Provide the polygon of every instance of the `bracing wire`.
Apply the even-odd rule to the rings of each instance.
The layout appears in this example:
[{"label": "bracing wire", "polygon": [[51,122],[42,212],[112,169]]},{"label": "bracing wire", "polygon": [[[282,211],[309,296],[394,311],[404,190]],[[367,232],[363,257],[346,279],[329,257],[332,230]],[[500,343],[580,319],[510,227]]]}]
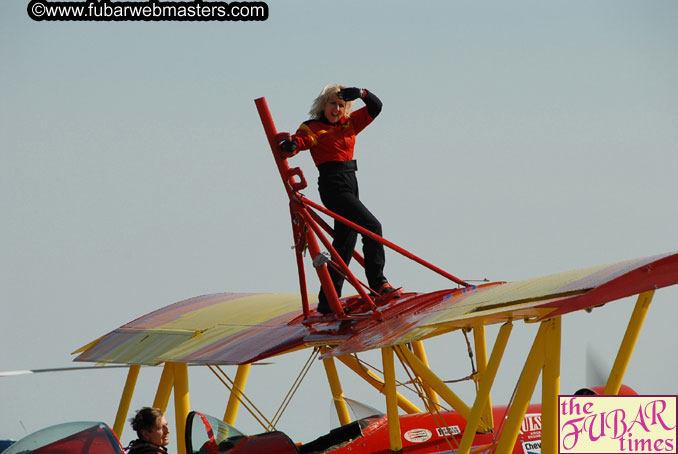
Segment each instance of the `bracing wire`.
[{"label": "bracing wire", "polygon": [[[426,392],[420,379],[413,370],[407,359],[403,357],[398,348],[411,348],[410,343],[405,346],[396,347],[396,352],[400,362],[408,377],[410,382],[414,384],[417,394],[423,403],[426,409],[440,430],[441,434],[445,440],[451,452],[458,450],[459,446],[454,438],[450,439],[446,429],[442,428],[447,426],[447,424],[440,412],[438,405],[434,402],[431,399]],[[439,422],[442,421],[443,425]]]},{"label": "bracing wire", "polygon": [[[376,371],[383,376],[384,374],[382,370],[365,361],[361,359],[355,354],[353,354],[354,357],[358,363],[358,364],[366,373],[372,370]],[[396,379],[396,385],[404,388],[416,394],[416,390],[409,386],[412,383],[408,382],[403,382]]]},{"label": "bracing wire", "polygon": [[279,422],[288,406],[294,396],[318,355],[320,351],[319,347],[315,347],[285,396],[274,416],[269,420],[263,413],[247,396],[242,389],[236,387],[234,381],[217,365],[206,365],[215,375],[229,390],[232,395],[235,388],[238,392],[235,397],[240,401],[243,406],[266,431],[271,431],[276,430],[276,426]]},{"label": "bracing wire", "polygon": [[[246,395],[243,390],[235,386],[234,381],[217,365],[213,365],[207,364],[208,367],[214,374],[229,390],[233,396],[234,389],[237,389],[236,397],[245,408],[263,428],[266,431],[271,430],[271,428],[275,429],[273,425],[250,399]],[[221,374],[226,380],[226,381],[219,375]]]},{"label": "bracing wire", "polygon": [[467,334],[468,330],[466,329],[462,329],[463,334],[467,345],[467,349],[471,364],[471,374],[461,378],[457,379],[445,380],[444,383],[458,383],[464,381],[470,380],[474,380],[474,378],[477,374],[476,366],[474,360],[474,356],[472,347]]},{"label": "bracing wire", "polygon": [[319,355],[320,350],[319,346],[314,348],[299,374],[291,386],[278,409],[272,419],[273,423],[277,425],[281,418],[302,382],[306,376],[312,365]]}]

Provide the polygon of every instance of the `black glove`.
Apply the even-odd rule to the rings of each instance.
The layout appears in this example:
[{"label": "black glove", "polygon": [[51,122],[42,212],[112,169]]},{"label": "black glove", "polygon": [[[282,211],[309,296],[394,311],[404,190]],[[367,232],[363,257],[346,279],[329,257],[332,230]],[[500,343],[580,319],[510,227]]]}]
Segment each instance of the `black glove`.
[{"label": "black glove", "polygon": [[279,145],[281,150],[285,153],[290,154],[294,154],[297,148],[297,144],[295,140],[294,139],[290,140],[287,140],[287,139],[282,141]]},{"label": "black glove", "polygon": [[347,101],[352,101],[359,98],[363,98],[365,90],[360,88],[352,87],[349,88],[345,88],[340,90],[337,94],[338,98]]}]

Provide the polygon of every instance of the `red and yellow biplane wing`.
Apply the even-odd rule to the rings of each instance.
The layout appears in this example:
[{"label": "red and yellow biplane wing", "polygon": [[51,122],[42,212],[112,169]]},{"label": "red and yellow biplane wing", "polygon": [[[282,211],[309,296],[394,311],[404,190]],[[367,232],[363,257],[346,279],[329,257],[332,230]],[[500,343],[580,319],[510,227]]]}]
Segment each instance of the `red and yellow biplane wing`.
[{"label": "red and yellow biplane wing", "polygon": [[[539,375],[543,373],[542,388],[541,445],[545,453],[557,453],[557,400],[559,392],[561,315],[598,306],[633,295],[640,294],[604,390],[605,394],[616,395],[654,290],[678,283],[678,252],[570,271],[516,282],[497,282],[474,286],[305,198],[299,191],[307,186],[300,168],[290,168],[278,145],[288,134],[277,132],[264,98],[254,100],[289,200],[300,294],[257,294],[225,293],[202,296],[175,303],[130,322],[81,348],[75,361],[131,364],[114,428],[118,434],[122,429],[140,365],[165,364],[154,405],[165,409],[170,389],[174,387],[176,430],[180,435],[189,412],[187,364],[228,365],[239,365],[223,421],[234,422],[251,362],[309,347],[323,354],[323,362],[341,426],[351,422],[332,357],[336,357],[386,396],[389,448],[396,453],[413,442],[401,433],[399,408],[410,414],[422,412],[396,391],[395,355],[422,386],[421,396],[429,409],[442,408],[438,395],[465,423],[457,452],[469,453],[477,433],[487,434],[494,428],[490,405],[490,392],[514,321],[539,322],[540,326],[526,360],[506,417],[501,417],[503,428],[489,449],[493,452],[517,452],[520,429]],[[332,234],[332,228],[320,217],[320,212],[454,282],[460,287],[428,293],[378,296],[357,279],[337,253],[326,233]],[[478,370],[471,375],[478,388],[472,408],[461,400],[428,366],[422,340],[460,329],[473,329]],[[304,258],[308,252],[332,312],[325,316],[313,311],[304,269]],[[366,370],[350,354],[381,348],[383,380]],[[332,266],[359,295],[339,300],[328,271]],[[502,324],[488,360],[484,325]]]},{"label": "red and yellow biplane wing", "polygon": [[252,294],[224,293],[201,296],[176,303],[143,316],[109,333],[79,350],[76,361],[149,365],[155,365],[165,362],[181,362],[195,364],[244,364],[301,348],[316,345],[330,345],[335,347],[326,354],[334,356],[420,340],[479,323],[486,324],[502,323],[510,320],[543,319],[601,305],[618,299],[678,283],[678,254],[671,253],[605,265],[575,270],[517,282],[487,284],[474,287],[444,290],[431,293],[408,293],[379,307],[382,320],[366,317],[340,321],[330,320],[304,323],[299,294]]}]

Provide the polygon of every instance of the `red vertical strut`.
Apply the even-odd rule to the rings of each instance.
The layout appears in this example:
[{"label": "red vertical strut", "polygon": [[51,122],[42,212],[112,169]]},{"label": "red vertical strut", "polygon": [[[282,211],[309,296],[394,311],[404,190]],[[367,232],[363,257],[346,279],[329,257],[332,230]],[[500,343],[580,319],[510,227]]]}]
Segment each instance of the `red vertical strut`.
[{"label": "red vertical strut", "polygon": [[[308,317],[310,313],[308,302],[306,281],[302,258],[303,248],[307,246],[314,260],[322,253],[316,239],[314,230],[306,224],[311,218],[297,191],[307,186],[301,168],[291,168],[287,162],[281,155],[278,149],[278,134],[265,98],[255,99],[256,106],[278,169],[290,201],[291,214],[299,280],[304,316]],[[330,276],[326,263],[321,263],[315,266],[324,293],[333,312],[338,315],[343,315],[343,310]],[[300,237],[304,239],[304,244],[299,244]]]}]

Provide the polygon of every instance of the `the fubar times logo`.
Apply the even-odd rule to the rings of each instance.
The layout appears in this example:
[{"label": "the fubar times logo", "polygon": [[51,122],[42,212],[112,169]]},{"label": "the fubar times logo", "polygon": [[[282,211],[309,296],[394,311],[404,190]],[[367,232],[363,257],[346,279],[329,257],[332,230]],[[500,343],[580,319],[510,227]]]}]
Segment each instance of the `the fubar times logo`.
[{"label": "the fubar times logo", "polygon": [[576,454],[677,453],[677,433],[676,423],[678,396],[559,396],[559,453],[564,454]]}]

